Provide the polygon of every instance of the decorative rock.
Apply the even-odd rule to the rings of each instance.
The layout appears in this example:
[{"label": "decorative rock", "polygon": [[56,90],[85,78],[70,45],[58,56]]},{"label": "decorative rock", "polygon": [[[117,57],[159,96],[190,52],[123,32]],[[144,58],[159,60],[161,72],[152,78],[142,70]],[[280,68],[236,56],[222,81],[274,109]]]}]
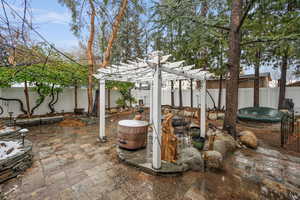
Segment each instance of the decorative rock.
[{"label": "decorative rock", "polygon": [[224,141],[226,149],[227,149],[227,151],[233,152],[236,148],[236,142],[232,136],[228,134],[224,133],[222,134],[217,134],[215,138],[215,141],[222,140],[220,141]]},{"label": "decorative rock", "polygon": [[204,159],[206,163],[206,167],[212,169],[222,169],[223,165],[223,157],[221,153],[217,151],[206,151],[204,154]]},{"label": "decorative rock", "polygon": [[119,111],[117,109],[113,108],[109,111],[113,114],[116,113]]},{"label": "decorative rock", "polygon": [[217,113],[209,113],[208,118],[211,120],[217,120],[218,116],[217,117]]},{"label": "decorative rock", "polygon": [[21,128],[16,126],[17,127],[6,127],[6,128],[1,130],[0,133],[0,140],[5,139],[5,140],[9,140],[13,139],[20,138],[21,134],[19,131],[21,130]]},{"label": "decorative rock", "polygon": [[218,113],[217,115],[218,119],[224,119],[225,117],[225,113]]},{"label": "decorative rock", "polygon": [[[224,158],[226,156],[227,152],[233,152],[236,148],[236,142],[232,136],[223,131],[219,129],[213,128],[209,128],[207,132],[208,139],[209,138],[215,137],[213,139],[213,141],[211,141],[211,148],[209,149],[204,149],[207,150],[214,150],[220,152]],[[205,147],[209,147],[206,143]]]},{"label": "decorative rock", "polygon": [[186,111],[186,109],[183,114],[185,118],[186,117],[193,117],[194,116],[194,112],[190,111]]},{"label": "decorative rock", "polygon": [[215,131],[215,130],[209,128],[206,134],[208,137],[212,136],[216,134]]},{"label": "decorative rock", "polygon": [[204,163],[201,154],[196,148],[190,147],[189,148],[183,149],[181,153],[181,163],[188,165],[188,166],[191,170],[198,171],[202,171],[204,166]]},{"label": "decorative rock", "polygon": [[248,147],[256,149],[258,145],[257,138],[255,134],[251,131],[243,131],[239,133],[240,138],[239,138],[242,143],[243,144],[247,146]]},{"label": "decorative rock", "polygon": [[213,144],[213,150],[221,153],[223,157],[225,157],[228,151],[228,150],[227,148],[224,140],[215,140]]},{"label": "decorative rock", "polygon": [[206,134],[208,137],[212,136],[215,135],[213,136],[223,135],[224,134],[221,130],[217,129],[215,129],[209,128]]},{"label": "decorative rock", "polygon": [[31,159],[33,158],[32,151],[32,144],[29,140],[25,140],[24,146],[22,150],[17,153],[6,158],[0,160],[0,183],[1,183],[22,173],[28,168],[32,165],[33,160]]}]

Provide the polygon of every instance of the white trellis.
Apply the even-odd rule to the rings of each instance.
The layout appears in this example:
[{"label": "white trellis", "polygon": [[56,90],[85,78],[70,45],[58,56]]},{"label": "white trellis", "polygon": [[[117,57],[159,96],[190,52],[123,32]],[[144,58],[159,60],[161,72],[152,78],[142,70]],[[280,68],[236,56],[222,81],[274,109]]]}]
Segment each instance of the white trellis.
[{"label": "white trellis", "polygon": [[205,129],[206,117],[206,78],[210,75],[207,71],[203,71],[199,69],[193,69],[194,65],[184,66],[184,61],[174,62],[167,62],[171,55],[162,55],[162,51],[156,51],[148,55],[147,59],[137,59],[137,61],[128,61],[128,63],[121,63],[118,65],[112,65],[107,68],[99,69],[96,75],[94,74],[95,78],[99,79],[100,87],[99,102],[100,100],[100,123],[99,134],[100,140],[105,140],[105,80],[123,81],[141,83],[148,83],[151,85],[150,106],[150,124],[152,124],[153,130],[153,150],[152,165],[154,169],[159,169],[161,166],[161,151],[160,147],[161,141],[161,85],[163,81],[191,79],[197,80],[201,80],[201,111],[200,122],[201,136],[205,138],[206,127]]}]

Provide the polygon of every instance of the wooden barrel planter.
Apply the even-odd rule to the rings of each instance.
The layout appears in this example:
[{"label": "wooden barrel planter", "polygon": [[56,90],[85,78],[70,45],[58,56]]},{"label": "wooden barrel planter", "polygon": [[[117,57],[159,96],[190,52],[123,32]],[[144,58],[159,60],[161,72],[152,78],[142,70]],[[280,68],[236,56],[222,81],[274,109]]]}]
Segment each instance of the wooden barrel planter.
[{"label": "wooden barrel planter", "polygon": [[118,124],[118,131],[117,142],[119,146],[120,147],[125,149],[134,150],[142,148],[146,146],[148,129],[149,124],[145,121],[135,120],[120,120]]},{"label": "wooden barrel planter", "polygon": [[[32,161],[33,156],[32,151],[32,144],[30,141],[26,140],[24,142],[24,147],[21,143],[20,146],[15,149],[9,150],[10,151],[8,155],[3,158],[0,159],[0,183],[2,183],[11,178],[15,177],[24,172],[27,168],[31,167],[33,160]],[[19,142],[19,140],[12,140],[10,141],[0,141],[0,145],[4,145],[5,143],[6,142]],[[16,152],[14,152],[16,150],[20,150]]]}]

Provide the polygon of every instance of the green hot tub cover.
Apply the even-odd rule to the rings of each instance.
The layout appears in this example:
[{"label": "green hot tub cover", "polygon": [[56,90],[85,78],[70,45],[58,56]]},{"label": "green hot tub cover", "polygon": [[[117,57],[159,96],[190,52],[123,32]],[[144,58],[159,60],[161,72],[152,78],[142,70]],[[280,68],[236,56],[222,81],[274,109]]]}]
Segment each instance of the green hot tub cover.
[{"label": "green hot tub cover", "polygon": [[284,114],[284,113],[276,109],[267,107],[244,107],[246,108],[239,109],[237,115],[238,119],[244,121],[253,121],[269,123],[276,123],[280,122],[282,117]]}]

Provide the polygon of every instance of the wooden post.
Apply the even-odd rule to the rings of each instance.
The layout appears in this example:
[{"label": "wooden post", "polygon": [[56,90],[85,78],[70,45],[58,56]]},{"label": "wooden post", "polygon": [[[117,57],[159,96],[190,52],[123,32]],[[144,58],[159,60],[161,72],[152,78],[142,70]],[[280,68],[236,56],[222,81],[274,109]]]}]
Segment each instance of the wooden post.
[{"label": "wooden post", "polygon": [[201,137],[205,137],[206,131],[206,81],[204,76],[204,80],[202,80],[200,95],[201,103],[201,110],[200,123]]},{"label": "wooden post", "polygon": [[99,82],[99,105],[100,103],[99,110],[99,135],[100,141],[105,141],[106,137],[105,139],[105,79],[101,79]]},{"label": "wooden post", "polygon": [[161,140],[161,76],[160,65],[159,63],[156,67],[154,75],[153,92],[154,90],[153,97],[153,150],[152,167],[155,169],[160,169],[161,167],[161,146],[160,148]]}]

